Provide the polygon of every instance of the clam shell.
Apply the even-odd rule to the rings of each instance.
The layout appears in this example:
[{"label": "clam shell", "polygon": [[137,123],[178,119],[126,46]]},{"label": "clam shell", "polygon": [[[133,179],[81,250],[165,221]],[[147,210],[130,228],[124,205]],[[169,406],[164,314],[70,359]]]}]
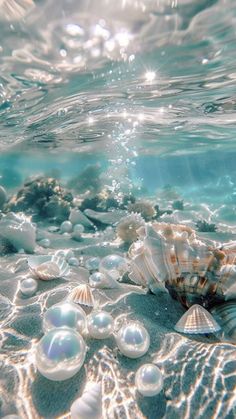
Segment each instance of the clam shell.
[{"label": "clam shell", "polygon": [[175,330],[181,333],[192,334],[197,334],[214,333],[222,329],[209,312],[201,306],[196,304],[191,307],[188,310],[180,319],[175,326]]},{"label": "clam shell", "polygon": [[89,307],[93,307],[94,305],[94,300],[92,292],[90,286],[86,284],[82,284],[77,287],[73,289],[69,295],[68,299],[74,302],[74,303],[84,305]]},{"label": "clam shell", "polygon": [[236,342],[236,301],[231,301],[222,304],[211,309],[212,314],[219,323],[221,326],[225,336],[226,336],[230,339]]},{"label": "clam shell", "polygon": [[101,383],[89,382],[86,387],[81,397],[74,401],[71,407],[70,411],[71,415],[71,419],[102,419],[102,392]]},{"label": "clam shell", "polygon": [[54,255],[53,257],[49,256],[33,256],[28,259],[28,264],[31,271],[38,279],[45,280],[50,280],[67,276],[70,272],[70,268],[64,257]]}]

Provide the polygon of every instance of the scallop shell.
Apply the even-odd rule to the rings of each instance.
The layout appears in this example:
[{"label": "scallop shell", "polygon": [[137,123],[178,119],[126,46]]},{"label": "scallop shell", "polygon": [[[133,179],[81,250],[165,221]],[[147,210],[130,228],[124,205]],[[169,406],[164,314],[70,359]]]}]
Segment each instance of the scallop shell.
[{"label": "scallop shell", "polygon": [[231,301],[222,304],[211,309],[212,314],[219,323],[221,326],[225,336],[229,338],[231,340],[235,342],[236,342],[236,301]]},{"label": "scallop shell", "polygon": [[86,386],[82,396],[75,400],[71,406],[70,411],[71,415],[71,419],[102,419],[102,392],[101,383],[89,382]]},{"label": "scallop shell", "polygon": [[175,330],[181,333],[192,334],[197,334],[214,333],[220,330],[221,327],[217,323],[209,312],[201,306],[196,304],[191,307],[188,310],[180,319],[175,326]]},{"label": "scallop shell", "polygon": [[94,305],[94,299],[90,286],[86,284],[82,284],[77,287],[73,289],[68,298],[75,303],[78,304],[84,305],[89,307],[93,307]]},{"label": "scallop shell", "polygon": [[53,257],[49,256],[33,256],[28,259],[28,264],[31,271],[37,278],[46,281],[66,276],[70,273],[70,269],[68,264],[64,258],[59,256],[54,255]]}]

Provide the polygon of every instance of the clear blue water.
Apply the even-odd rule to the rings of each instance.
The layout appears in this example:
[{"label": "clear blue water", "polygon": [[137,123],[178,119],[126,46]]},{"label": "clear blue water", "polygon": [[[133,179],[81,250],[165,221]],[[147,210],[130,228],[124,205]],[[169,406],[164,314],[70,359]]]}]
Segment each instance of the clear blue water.
[{"label": "clear blue water", "polygon": [[[236,233],[236,158],[235,135],[236,109],[236,0],[9,0],[0,0],[0,185],[4,187],[10,200],[31,176],[55,177],[79,199],[109,190],[118,201],[128,193],[139,199],[147,199],[162,209],[173,210],[173,200],[183,200],[185,210],[164,217],[163,221],[178,223],[185,222],[193,227],[199,219],[215,224],[218,234],[206,232],[206,237],[216,240],[234,240]],[[166,338],[171,357],[164,359],[165,348],[158,340],[151,356],[161,357],[167,377],[165,404],[161,398],[157,400],[161,407],[158,418],[234,418],[236,413],[232,409],[235,403],[232,386],[214,380],[218,354],[223,363],[222,370],[227,378],[227,358],[231,364],[230,377],[234,372],[235,350],[233,346],[213,346],[199,342],[191,343],[171,336],[176,318],[170,310],[167,329],[160,323],[158,327]],[[6,370],[9,377],[4,385],[4,395],[0,401],[0,417],[15,412],[23,418],[67,418],[70,405],[77,393],[76,380],[72,382],[72,393],[67,402],[63,387],[51,387],[46,380],[34,376],[31,359],[21,368],[21,358],[32,349],[34,339],[40,337],[37,313],[42,313],[44,309],[43,290],[38,299],[29,302],[34,318],[33,332],[27,332],[29,325],[24,321],[27,309],[17,295],[17,284],[12,293],[8,275],[16,261],[5,256],[1,258],[4,283],[0,288],[0,295],[8,298],[16,311],[7,321],[3,336],[3,359],[7,360]],[[191,384],[176,367],[185,365],[189,354],[191,369],[194,363],[194,354],[198,353],[198,368],[192,382],[199,383],[198,371],[202,371],[206,381],[208,376],[207,364],[212,365],[213,379],[206,386],[212,396],[209,403],[205,400],[204,391],[194,394],[189,391]],[[114,371],[114,382],[119,383],[119,367],[107,348],[104,353],[97,352],[91,363],[92,375],[96,376],[99,359],[105,357],[108,367]],[[157,419],[157,412],[146,400],[134,408],[135,418]],[[132,418],[132,404],[128,404],[123,416],[117,406],[107,408],[105,419]],[[179,393],[172,379],[172,353],[176,376],[182,377]],[[20,394],[16,404],[10,382],[13,375],[15,387],[20,380]],[[123,389],[116,397],[131,400],[134,394]],[[66,245],[56,237],[52,242],[55,248]],[[24,326],[11,326],[19,314]],[[74,188],[74,178],[80,178],[80,190]],[[45,292],[49,301],[54,301],[49,288]],[[126,376],[127,365],[123,363],[121,376]],[[57,399],[57,390],[64,395],[60,404]],[[43,400],[47,392],[52,391],[52,399]],[[146,318],[140,301],[140,317]],[[128,309],[123,302],[117,312]],[[163,311],[168,303],[159,301]],[[199,353],[206,350],[204,359],[200,359]],[[180,308],[176,308],[178,316],[182,313]],[[3,307],[9,303],[0,300]],[[156,337],[154,324],[151,331]],[[154,312],[150,303],[150,315]]]}]

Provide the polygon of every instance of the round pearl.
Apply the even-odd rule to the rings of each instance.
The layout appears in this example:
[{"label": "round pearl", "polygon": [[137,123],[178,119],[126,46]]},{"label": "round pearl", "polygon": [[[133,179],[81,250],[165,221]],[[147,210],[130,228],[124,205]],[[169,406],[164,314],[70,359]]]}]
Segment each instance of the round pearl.
[{"label": "round pearl", "polygon": [[105,339],[109,336],[110,336],[114,329],[114,321],[111,315],[108,313],[104,311],[98,311],[96,312],[92,312],[87,318],[87,325],[88,331],[90,336],[96,339]]},{"label": "round pearl", "polygon": [[57,328],[66,327],[78,330],[81,334],[84,330],[86,325],[86,315],[83,309],[79,306],[71,302],[64,301],[66,302],[59,303],[50,307],[46,312],[43,319],[43,330],[46,332],[52,329]]},{"label": "round pearl", "polygon": [[160,393],[163,387],[163,378],[162,374],[160,370],[156,365],[152,364],[143,364],[137,371],[135,375],[135,384],[138,391],[138,392],[144,396],[150,397],[155,396]]},{"label": "round pearl", "polygon": [[77,258],[73,257],[72,257],[68,259],[68,264],[72,266],[79,266],[79,262]]},{"label": "round pearl", "polygon": [[146,329],[141,324],[133,322],[135,323],[130,323],[123,326],[121,328],[118,332],[116,338],[116,342],[119,349],[124,355],[130,358],[138,358],[144,355],[148,351],[150,344],[150,337]]},{"label": "round pearl", "polygon": [[95,272],[91,274],[89,278],[89,283],[92,288],[103,288],[108,286],[109,282],[105,274],[100,272]]},{"label": "round pearl", "polygon": [[113,275],[111,276],[115,279],[119,278],[123,273],[127,271],[127,264],[126,260],[122,256],[114,254],[115,255],[109,255],[103,258],[100,263],[99,268],[100,271],[104,273],[108,272],[108,273]]},{"label": "round pearl", "polygon": [[72,231],[73,227],[71,222],[69,221],[65,221],[61,223],[60,229],[61,233],[70,233]]},{"label": "round pearl", "polygon": [[51,330],[41,338],[36,348],[36,364],[39,371],[44,377],[54,381],[61,381],[70,378],[76,374],[84,363],[86,352],[86,347],[83,339],[81,335],[72,329],[66,328],[60,328]]},{"label": "round pearl", "polygon": [[84,226],[81,224],[75,224],[73,230],[73,232],[75,232],[79,234],[82,234],[84,231]]},{"label": "round pearl", "polygon": [[38,287],[38,284],[36,280],[32,278],[27,278],[23,280],[22,280],[20,284],[20,290],[22,293],[23,294],[29,296],[33,295],[36,291]]},{"label": "round pearl", "polygon": [[85,263],[85,267],[89,270],[97,270],[99,266],[100,262],[100,258],[98,257],[92,257],[88,259],[87,259]]}]

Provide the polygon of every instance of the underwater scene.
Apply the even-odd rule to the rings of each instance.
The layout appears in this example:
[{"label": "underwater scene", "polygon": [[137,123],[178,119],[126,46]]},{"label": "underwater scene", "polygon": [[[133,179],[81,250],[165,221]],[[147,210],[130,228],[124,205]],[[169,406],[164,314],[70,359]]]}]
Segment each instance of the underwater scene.
[{"label": "underwater scene", "polygon": [[236,120],[236,1],[227,0],[0,0],[0,417],[6,419],[232,419],[236,417]]}]

